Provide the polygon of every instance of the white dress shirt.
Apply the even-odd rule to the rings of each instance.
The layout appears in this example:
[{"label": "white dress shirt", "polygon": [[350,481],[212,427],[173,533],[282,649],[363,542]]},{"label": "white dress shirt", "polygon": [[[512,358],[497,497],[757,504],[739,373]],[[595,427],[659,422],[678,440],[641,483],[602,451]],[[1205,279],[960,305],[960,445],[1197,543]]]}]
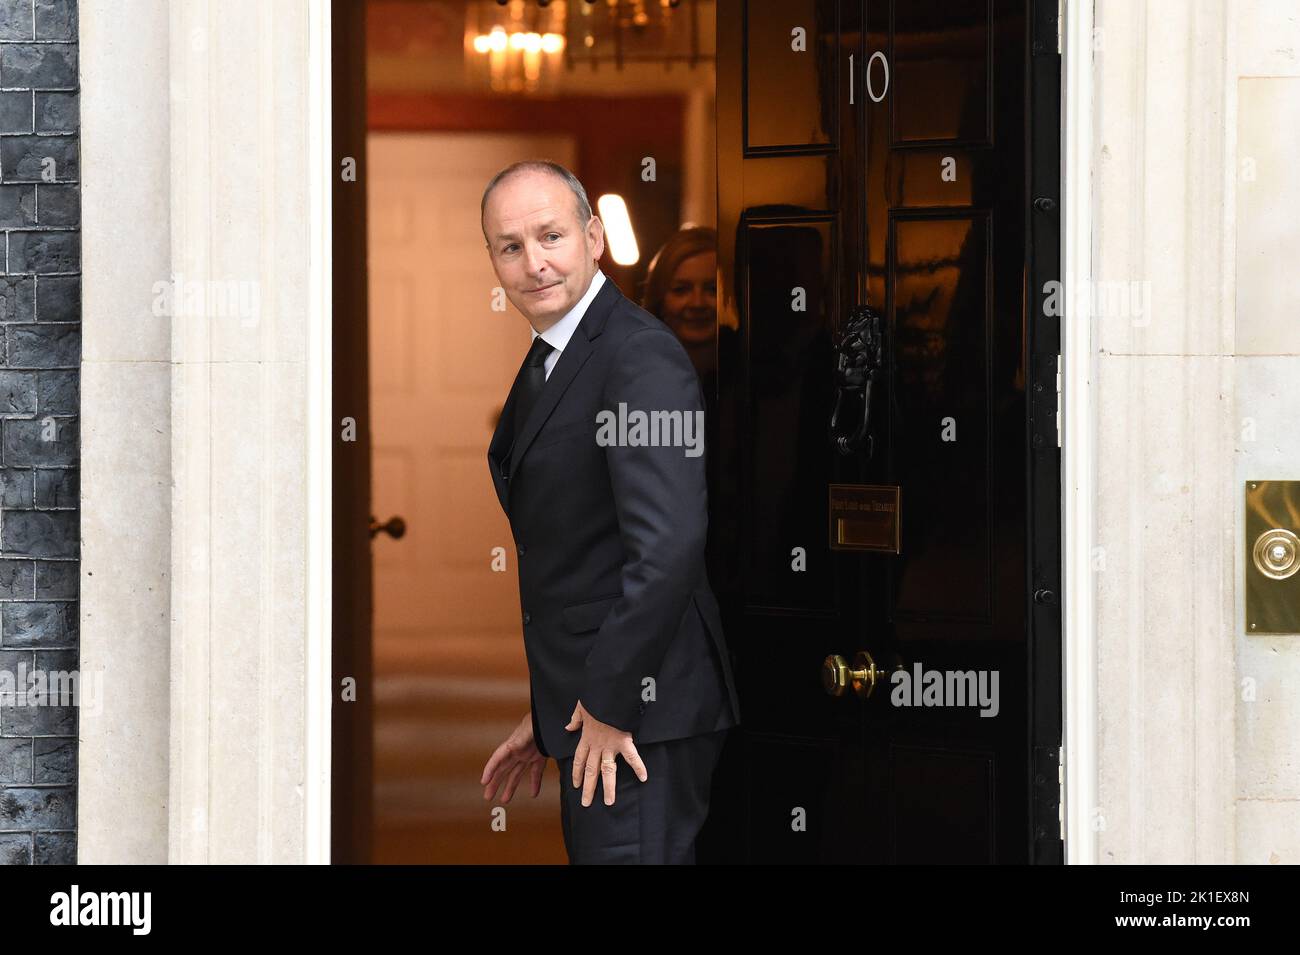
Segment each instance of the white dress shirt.
[{"label": "white dress shirt", "polygon": [[[560,355],[578,326],[589,305],[605,281],[605,276],[598,268],[585,294],[561,319],[540,335],[553,349],[544,360],[545,377],[548,379]],[[538,337],[538,333],[530,328],[532,333],[529,344]]]}]

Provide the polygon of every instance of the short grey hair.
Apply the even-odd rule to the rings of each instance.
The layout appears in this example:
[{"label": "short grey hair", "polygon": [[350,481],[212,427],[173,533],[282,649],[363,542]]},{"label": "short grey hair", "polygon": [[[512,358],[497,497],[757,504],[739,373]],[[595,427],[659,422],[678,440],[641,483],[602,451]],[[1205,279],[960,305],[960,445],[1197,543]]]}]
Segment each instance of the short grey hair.
[{"label": "short grey hair", "polygon": [[547,173],[561,180],[574,193],[580,226],[585,226],[592,216],[592,209],[584,187],[572,172],[564,166],[551,160],[540,159],[518,161],[509,165],[497,173],[488,184],[483,193],[481,203],[481,226],[485,239],[490,245],[485,226],[485,217],[486,205],[493,190],[505,180],[517,174],[528,172],[540,172]]}]

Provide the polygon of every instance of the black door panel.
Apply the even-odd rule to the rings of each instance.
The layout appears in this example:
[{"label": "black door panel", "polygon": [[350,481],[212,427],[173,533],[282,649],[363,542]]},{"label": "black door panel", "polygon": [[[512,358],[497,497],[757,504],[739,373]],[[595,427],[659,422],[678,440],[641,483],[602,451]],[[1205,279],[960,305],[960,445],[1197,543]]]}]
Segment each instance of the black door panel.
[{"label": "black door panel", "polygon": [[[719,365],[708,381],[712,421],[710,570],[737,670],[744,717],[723,759],[700,861],[954,863],[1055,861],[1045,824],[1044,739],[1059,738],[1059,668],[1042,665],[1030,607],[1045,570],[1055,587],[1056,558],[1038,550],[1060,539],[1039,533],[1049,495],[1036,483],[1051,461],[1033,418],[1054,333],[1037,328],[1031,282],[1051,265],[1032,261],[1040,230],[1056,226],[1033,219],[1035,150],[1058,131],[1032,126],[1031,0],[718,0]],[[867,305],[882,315],[883,364],[870,398],[870,448],[843,454],[833,446],[828,426],[835,403],[835,347],[852,307]],[[898,554],[835,549],[829,539],[828,488],[831,484],[899,486],[902,544]],[[946,691],[972,690],[964,705],[928,705],[926,695],[880,680],[870,697],[829,694],[822,684],[822,660],[866,651],[883,667],[900,666],[921,685],[936,670]],[[1057,114],[1035,110],[1039,125]]]}]

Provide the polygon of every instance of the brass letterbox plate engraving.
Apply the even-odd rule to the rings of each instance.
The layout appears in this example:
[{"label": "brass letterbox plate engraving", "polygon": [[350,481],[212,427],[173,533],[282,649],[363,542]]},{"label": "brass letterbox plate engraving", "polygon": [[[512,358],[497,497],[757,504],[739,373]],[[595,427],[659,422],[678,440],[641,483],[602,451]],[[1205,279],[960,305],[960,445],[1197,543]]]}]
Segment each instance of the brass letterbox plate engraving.
[{"label": "brass letterbox plate engraving", "polygon": [[832,550],[854,550],[884,552],[898,554],[901,546],[900,517],[900,487],[895,485],[829,484],[830,546]]},{"label": "brass letterbox plate engraving", "polygon": [[1245,485],[1245,520],[1246,634],[1300,634],[1300,536],[1300,481],[1247,481]]}]

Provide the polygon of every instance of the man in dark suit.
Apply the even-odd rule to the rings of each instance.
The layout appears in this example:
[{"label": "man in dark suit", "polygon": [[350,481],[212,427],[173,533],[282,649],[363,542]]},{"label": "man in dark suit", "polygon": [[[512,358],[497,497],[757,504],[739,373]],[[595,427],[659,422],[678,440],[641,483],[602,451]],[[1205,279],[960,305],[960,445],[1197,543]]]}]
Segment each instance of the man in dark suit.
[{"label": "man in dark suit", "polygon": [[[707,814],[711,778],[727,729],[739,723],[739,707],[719,613],[704,567],[707,520],[702,396],[697,375],[683,346],[662,322],[625,297],[597,268],[604,249],[603,229],[577,179],[559,164],[532,160],[502,169],[483,192],[482,223],[491,261],[505,294],[532,325],[532,343],[503,409],[487,453],[491,477],[516,541],[524,641],[531,686],[530,712],[487,761],[482,778],[488,800],[503,783],[505,803],[526,771],[537,796],[547,755],[560,765],[563,832],[570,863],[694,863],[694,839]],[[605,797],[593,802],[598,777]]]}]

